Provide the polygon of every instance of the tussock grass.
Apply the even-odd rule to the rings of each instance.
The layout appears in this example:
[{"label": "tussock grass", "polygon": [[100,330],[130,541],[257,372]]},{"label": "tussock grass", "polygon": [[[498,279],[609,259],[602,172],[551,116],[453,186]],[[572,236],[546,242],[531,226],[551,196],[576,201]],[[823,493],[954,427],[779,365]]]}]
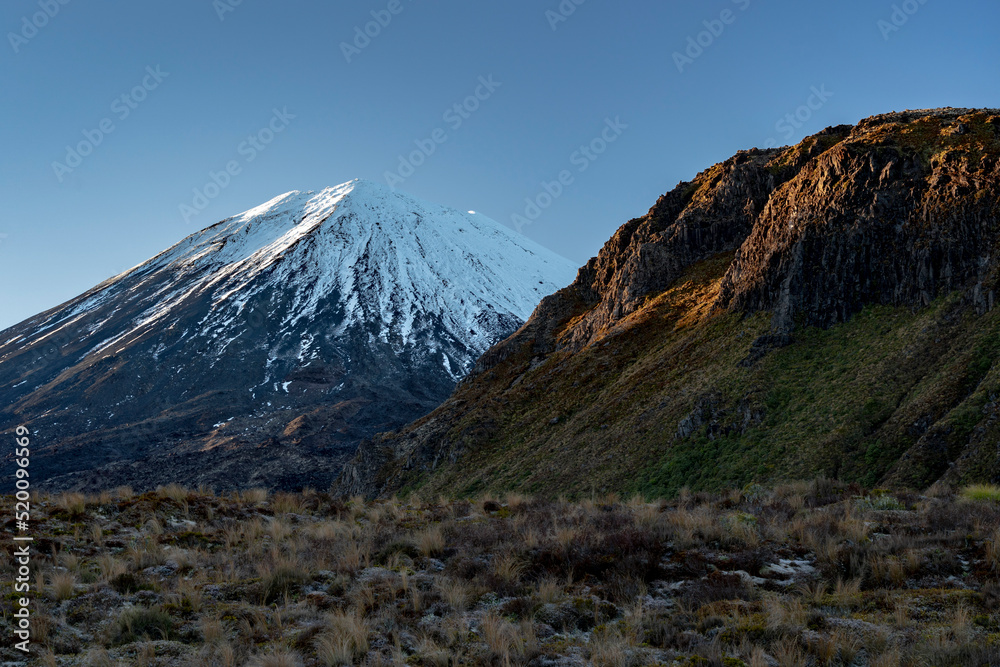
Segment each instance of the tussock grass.
[{"label": "tussock grass", "polygon": [[746,487],[716,494],[686,493],[670,501],[593,494],[579,501],[490,494],[474,501],[341,499],[319,492],[270,495],[259,491],[223,496],[166,487],[152,494],[72,495],[39,499],[40,511],[48,515],[37,538],[58,546],[40,555],[31,581],[44,587],[33,619],[40,664],[157,665],[163,651],[188,651],[191,665],[528,665],[579,659],[594,665],[697,664],[741,665],[988,664],[1000,662],[1000,546],[1000,503],[975,501],[940,489],[928,494],[865,490],[824,479],[776,487]]},{"label": "tussock grass", "polygon": [[269,653],[253,657],[249,663],[249,667],[303,667],[303,662],[301,657],[296,652],[282,649],[274,649]]},{"label": "tussock grass", "polygon": [[53,572],[50,576],[50,592],[52,597],[56,600],[60,601],[68,599],[74,595],[76,582],[76,576],[71,572]]},{"label": "tussock grass", "polygon": [[119,614],[112,629],[111,643],[115,645],[127,644],[142,640],[165,640],[174,637],[175,621],[168,613],[158,608],[133,607],[126,609]]},{"label": "tussock grass", "polygon": [[446,542],[440,525],[435,525],[427,528],[419,533],[414,540],[415,546],[419,549],[421,554],[427,557],[435,556],[441,553],[446,547]]},{"label": "tussock grass", "polygon": [[346,664],[353,664],[355,660],[365,655],[369,648],[369,630],[367,622],[362,615],[339,611],[326,617],[324,624],[326,628],[316,640],[316,646],[317,656],[321,664],[330,667]]},{"label": "tussock grass", "polygon": [[193,493],[186,488],[177,484],[170,484],[168,485],[159,487],[157,490],[157,494],[164,498],[169,498],[178,503],[186,502]]},{"label": "tussock grass", "polygon": [[252,506],[256,506],[262,504],[268,500],[269,494],[266,489],[255,488],[236,493],[237,502]]},{"label": "tussock grass", "polygon": [[57,497],[56,502],[56,506],[60,509],[70,514],[71,518],[78,518],[83,516],[86,510],[88,499],[86,495],[74,492],[68,492]]},{"label": "tussock grass", "polygon": [[961,496],[969,500],[979,502],[989,502],[1000,503],[1000,486],[988,484],[975,484],[964,487],[961,491]]}]

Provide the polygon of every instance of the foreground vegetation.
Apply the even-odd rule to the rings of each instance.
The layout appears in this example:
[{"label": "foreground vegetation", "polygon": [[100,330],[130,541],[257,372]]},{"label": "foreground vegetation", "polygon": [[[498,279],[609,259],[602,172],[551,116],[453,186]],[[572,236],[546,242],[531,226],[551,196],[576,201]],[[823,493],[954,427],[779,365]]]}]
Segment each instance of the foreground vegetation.
[{"label": "foreground vegetation", "polygon": [[[296,496],[253,491],[224,496],[172,486],[142,496],[125,489],[90,497],[74,494],[36,499],[34,522],[37,551],[33,586],[42,590],[33,613],[35,665],[331,666],[336,665],[651,665],[751,667],[809,665],[1000,665],[1000,488],[981,486],[959,491],[938,487],[924,494],[872,491],[819,479],[766,490],[755,486],[719,495],[681,493],[677,500],[652,502],[605,497],[574,502],[508,497],[472,501],[392,500],[368,503],[307,491]],[[4,561],[3,635],[12,636],[12,564]],[[14,649],[4,647],[0,660],[22,659]]]}]

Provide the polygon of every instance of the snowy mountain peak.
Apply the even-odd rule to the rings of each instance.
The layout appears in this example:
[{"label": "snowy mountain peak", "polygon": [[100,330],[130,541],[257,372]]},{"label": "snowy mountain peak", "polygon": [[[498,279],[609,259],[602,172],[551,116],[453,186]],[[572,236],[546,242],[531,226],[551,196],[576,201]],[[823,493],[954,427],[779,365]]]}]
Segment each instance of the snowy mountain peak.
[{"label": "snowy mountain peak", "polygon": [[[291,191],[189,236],[156,257],[68,302],[8,329],[0,346],[0,399],[19,423],[77,433],[72,456],[61,451],[38,465],[50,475],[145,456],[168,440],[173,449],[205,451],[226,445],[242,463],[242,447],[273,441],[292,443],[310,456],[314,444],[352,452],[359,439],[406,423],[435,407],[488,348],[517,330],[541,299],[573,281],[575,265],[485,216],[421,201],[370,181],[356,180],[315,192]],[[213,458],[200,462],[225,477]]]},{"label": "snowy mountain peak", "polygon": [[[213,312],[206,318],[204,332],[209,332],[260,291],[277,287],[293,292],[293,307],[281,315],[290,324],[316,317],[320,305],[330,294],[348,295],[342,326],[379,322],[379,338],[415,345],[420,319],[439,317],[446,329],[478,355],[498,340],[488,321],[504,314],[524,321],[542,297],[569,283],[575,275],[575,265],[485,216],[463,212],[414,199],[373,181],[355,180],[317,192],[290,192],[199,232],[138,269],[138,273],[168,271],[180,277],[198,277],[196,289],[213,291]],[[186,295],[180,293],[158,305],[157,314],[165,314]]]}]

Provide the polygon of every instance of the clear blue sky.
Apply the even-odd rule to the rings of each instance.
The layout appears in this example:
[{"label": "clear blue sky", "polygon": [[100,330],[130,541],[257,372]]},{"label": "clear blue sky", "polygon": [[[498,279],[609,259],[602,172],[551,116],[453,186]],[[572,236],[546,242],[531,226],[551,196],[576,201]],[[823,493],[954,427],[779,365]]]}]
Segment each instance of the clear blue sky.
[{"label": "clear blue sky", "polygon": [[[593,255],[622,222],[646,212],[662,192],[742,148],[794,142],[825,127],[888,111],[941,106],[1000,107],[998,7],[992,0],[909,0],[905,3],[886,0],[811,2],[772,0],[583,1],[565,21],[554,19],[560,0],[457,1],[319,0],[173,0],[169,2],[88,2],[80,0],[5,0],[0,8],[0,81],[4,93],[0,105],[0,328],[7,327],[154,255],[188,234],[287,191],[317,189],[359,177],[380,181],[438,128],[447,138],[399,188],[427,200],[487,214],[505,225],[565,169],[573,181],[522,233],[581,264]],[[179,209],[232,160],[240,171],[187,221]],[[342,46],[378,12],[398,11],[368,44],[345,57]],[[114,128],[74,169],[56,174],[53,162],[67,162],[67,148],[94,137],[103,124]],[[594,161],[573,152],[601,136],[608,118],[627,125]],[[270,124],[275,108],[295,115],[261,152],[244,141]],[[700,36],[706,47],[680,70],[674,55],[709,28],[721,34]],[[456,129],[456,114],[444,113],[478,91],[483,99]],[[787,129],[775,125],[798,110],[805,121]],[[491,76],[501,85],[490,93],[478,80]],[[833,95],[824,101],[810,95],[813,87]]]}]

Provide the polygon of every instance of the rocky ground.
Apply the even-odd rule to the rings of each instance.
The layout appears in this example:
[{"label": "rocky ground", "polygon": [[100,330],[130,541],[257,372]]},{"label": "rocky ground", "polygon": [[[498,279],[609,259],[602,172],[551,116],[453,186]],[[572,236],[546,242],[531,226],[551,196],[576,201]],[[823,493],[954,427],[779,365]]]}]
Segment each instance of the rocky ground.
[{"label": "rocky ground", "polygon": [[[750,487],[719,495],[686,493],[669,502],[605,497],[575,501],[531,499],[518,496],[460,501],[410,498],[366,503],[309,491],[295,495],[251,491],[223,496],[171,486],[139,496],[126,489],[90,496],[75,494],[36,498],[33,504],[32,657],[29,662],[5,640],[0,659],[4,664],[146,666],[510,665],[712,665],[761,667],[779,665],[1000,665],[1000,488],[932,489],[923,494],[876,491],[820,480],[768,488]],[[13,637],[13,564],[3,562],[3,637]]]}]

